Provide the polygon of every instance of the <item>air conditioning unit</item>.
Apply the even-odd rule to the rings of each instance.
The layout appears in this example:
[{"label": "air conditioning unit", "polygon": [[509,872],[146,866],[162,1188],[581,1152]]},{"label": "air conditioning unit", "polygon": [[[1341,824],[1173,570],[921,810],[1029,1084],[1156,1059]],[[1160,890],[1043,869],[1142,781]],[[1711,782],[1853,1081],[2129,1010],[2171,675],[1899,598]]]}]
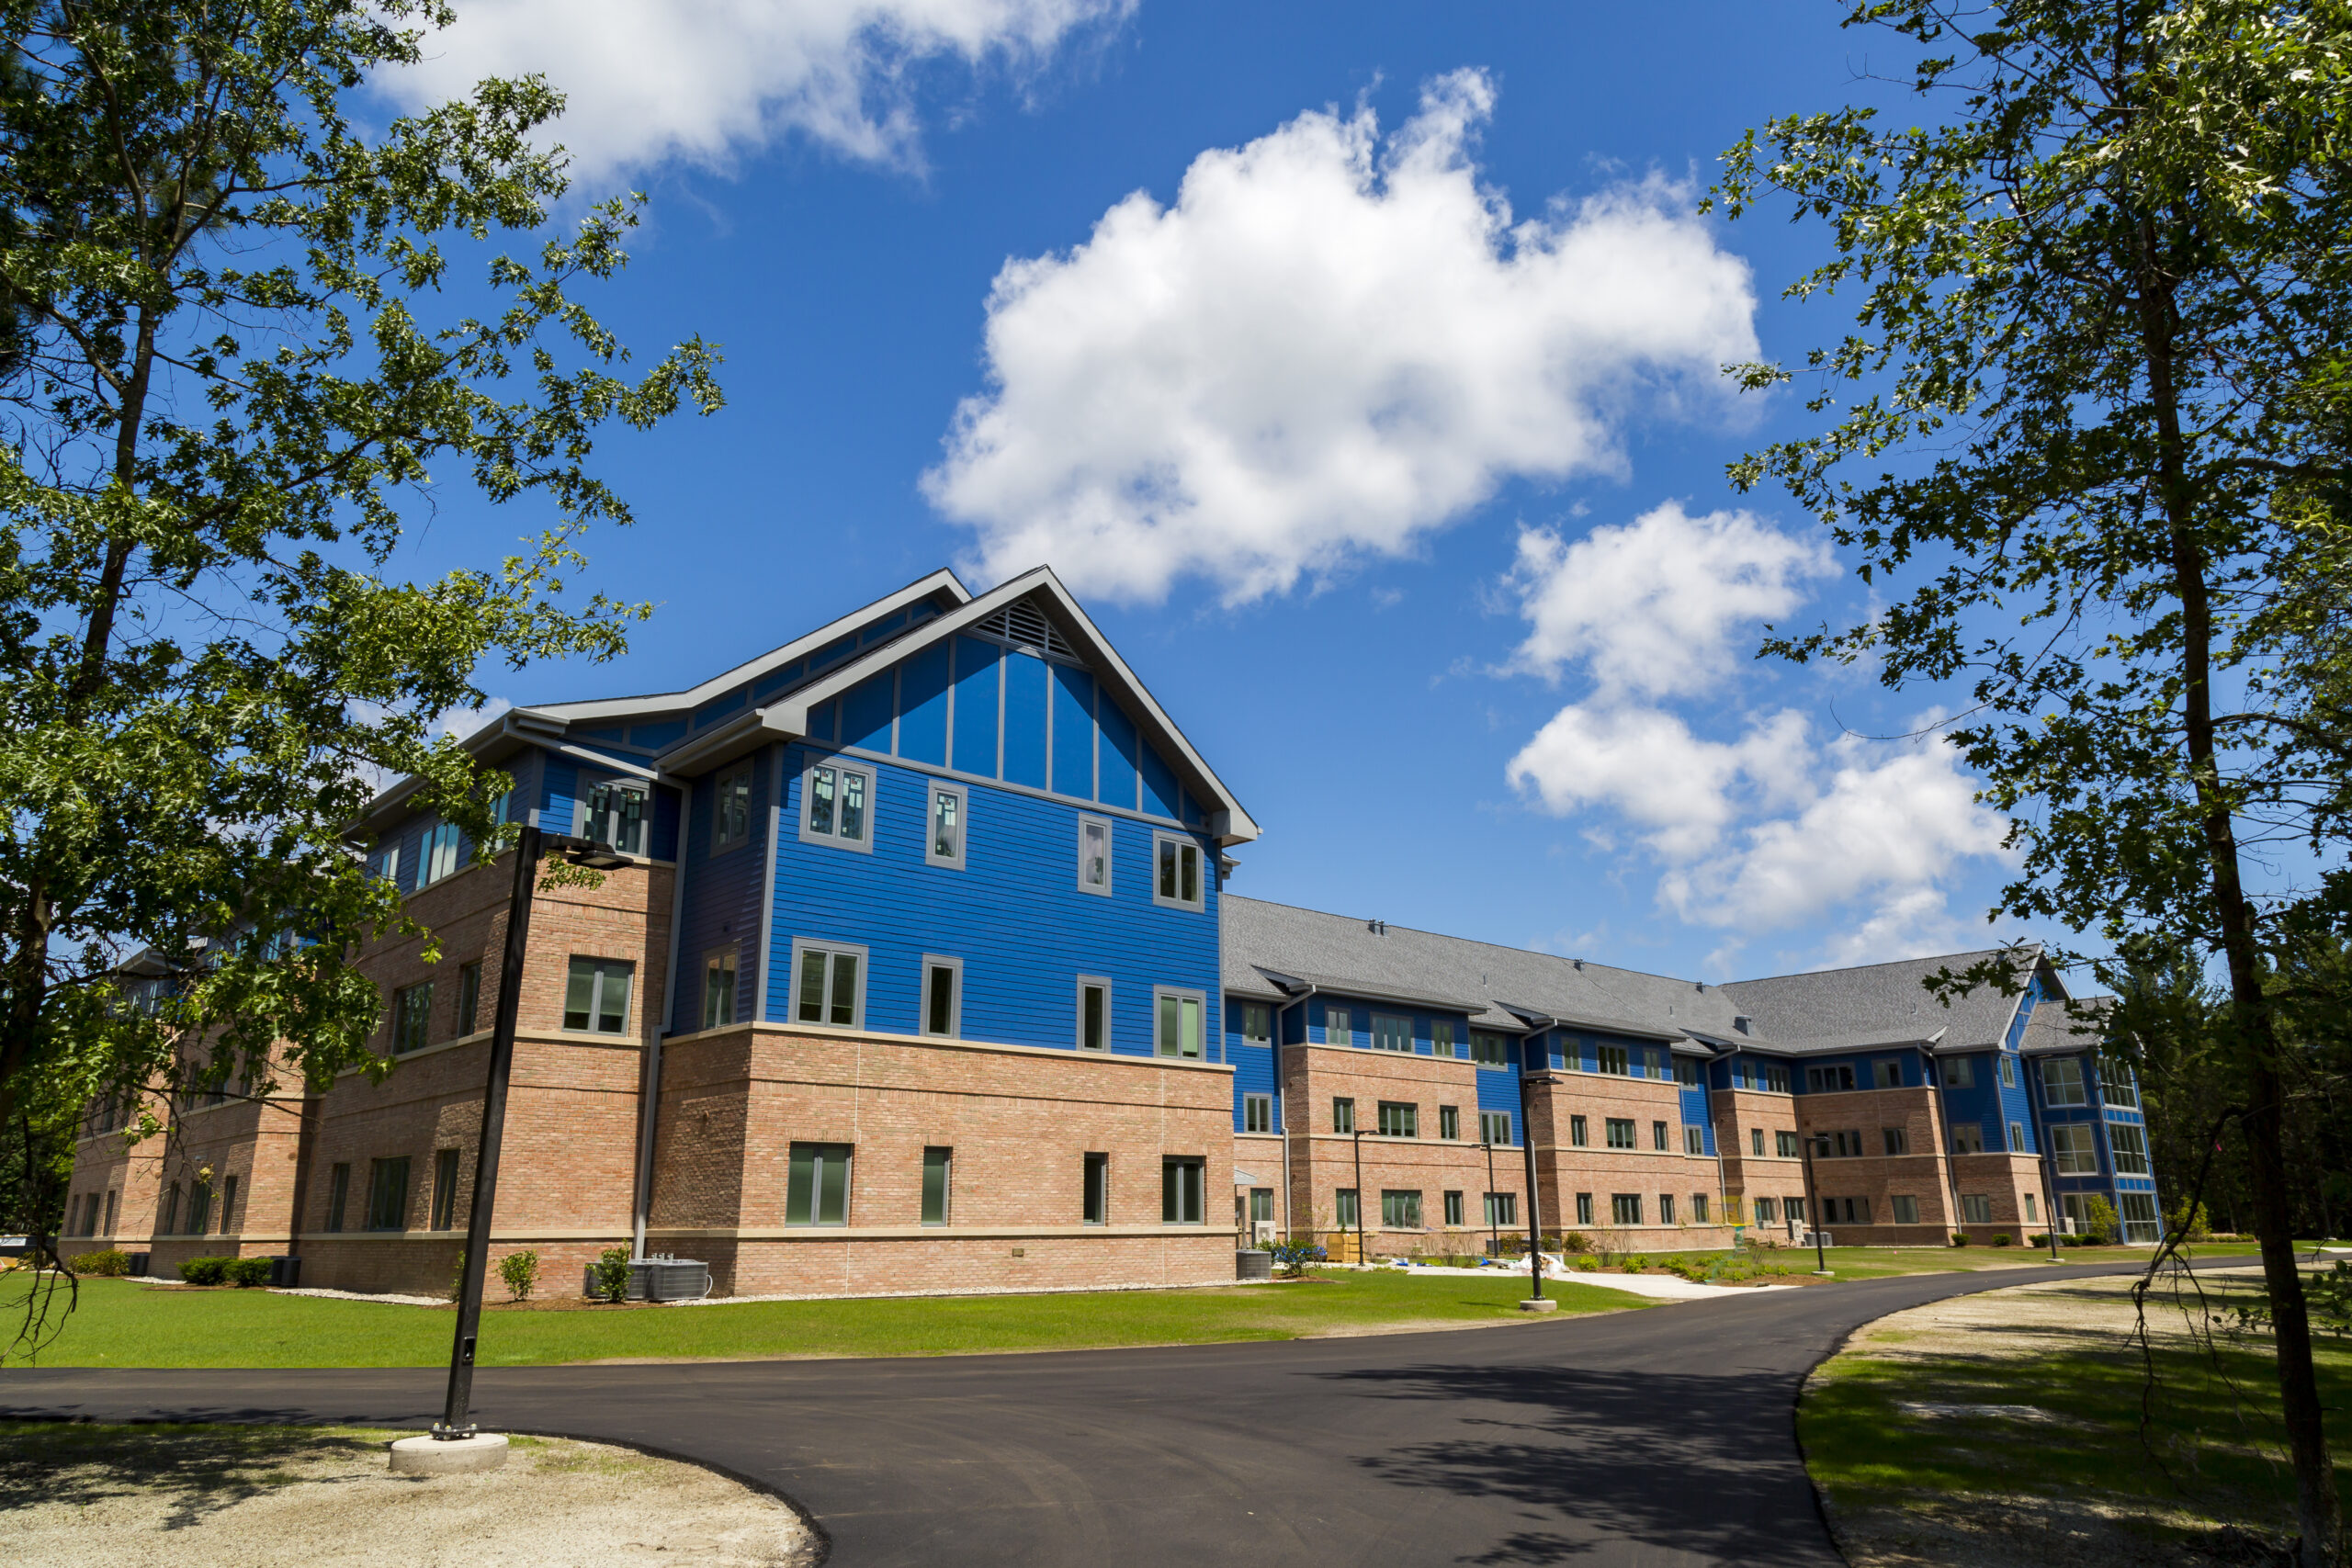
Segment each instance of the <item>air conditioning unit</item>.
[{"label": "air conditioning unit", "polygon": [[1253,1244],[1260,1247],[1270,1247],[1278,1240],[1278,1228],[1274,1221],[1257,1221],[1252,1223],[1251,1235]]}]

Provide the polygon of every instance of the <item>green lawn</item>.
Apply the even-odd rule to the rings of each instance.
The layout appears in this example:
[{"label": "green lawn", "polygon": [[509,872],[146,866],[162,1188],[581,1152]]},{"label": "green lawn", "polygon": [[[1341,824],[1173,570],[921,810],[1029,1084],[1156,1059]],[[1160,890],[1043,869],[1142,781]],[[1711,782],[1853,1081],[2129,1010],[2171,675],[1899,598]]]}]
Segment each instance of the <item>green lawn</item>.
[{"label": "green lawn", "polygon": [[[1352,1330],[1519,1321],[1524,1280],[1334,1271],[1324,1283],[1045,1295],[752,1303],[688,1307],[486,1311],[478,1359],[484,1365],[552,1364],[615,1358],[747,1358],[916,1355],[1276,1339]],[[84,1281],[80,1307],[35,1359],[42,1367],[254,1367],[426,1366],[447,1362],[454,1320],[447,1309],[225,1290],[192,1292],[112,1279]],[[1596,1286],[1549,1284],[1565,1314],[1645,1307],[1646,1300]],[[0,1322],[20,1315],[25,1284],[0,1283]]]}]

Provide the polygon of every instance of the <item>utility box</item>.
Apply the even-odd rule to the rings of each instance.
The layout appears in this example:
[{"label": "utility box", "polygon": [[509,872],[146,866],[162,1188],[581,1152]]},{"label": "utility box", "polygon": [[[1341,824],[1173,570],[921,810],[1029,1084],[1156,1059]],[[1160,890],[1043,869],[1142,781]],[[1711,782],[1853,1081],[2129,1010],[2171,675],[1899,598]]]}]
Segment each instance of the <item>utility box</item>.
[{"label": "utility box", "polygon": [[1272,1256],[1270,1251],[1252,1249],[1237,1250],[1237,1279],[1242,1280],[1272,1280]]},{"label": "utility box", "polygon": [[267,1258],[272,1267],[268,1284],[273,1288],[290,1289],[299,1287],[301,1261],[300,1256],[277,1256]]}]

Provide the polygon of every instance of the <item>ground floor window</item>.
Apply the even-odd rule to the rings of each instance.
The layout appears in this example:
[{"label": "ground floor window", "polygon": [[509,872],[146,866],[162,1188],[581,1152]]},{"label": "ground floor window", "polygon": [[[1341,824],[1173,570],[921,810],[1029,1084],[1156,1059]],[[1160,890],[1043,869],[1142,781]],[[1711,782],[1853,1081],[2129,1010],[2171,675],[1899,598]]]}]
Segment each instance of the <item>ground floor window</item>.
[{"label": "ground floor window", "polygon": [[1709,1196],[1703,1193],[1693,1193],[1691,1197],[1691,1208],[1693,1223],[1702,1224],[1709,1223]]},{"label": "ground floor window", "polygon": [[1868,1224],[1871,1223],[1871,1201],[1868,1197],[1824,1198],[1826,1224]]},{"label": "ground floor window", "polygon": [[2038,1223],[2037,1202],[2035,1195],[2031,1193],[2021,1194],[2022,1208],[2025,1220],[2029,1223]]},{"label": "ground floor window", "polygon": [[332,1233],[341,1233],[345,1228],[351,1168],[348,1163],[336,1163],[331,1168],[328,1188],[328,1201],[324,1229]]},{"label": "ground floor window", "polygon": [[1385,1228],[1421,1229],[1421,1192],[1417,1190],[1384,1190],[1382,1204],[1382,1222]]},{"label": "ground floor window", "polygon": [[1672,1194],[1661,1193],[1659,1197],[1659,1223],[1668,1226],[1676,1224],[1674,1198]]},{"label": "ground floor window", "polygon": [[1444,1224],[1448,1228],[1458,1228],[1464,1225],[1465,1212],[1463,1193],[1458,1190],[1445,1190],[1442,1195]]},{"label": "ground floor window", "polygon": [[1781,1205],[1784,1216],[1789,1223],[1801,1224],[1805,1223],[1806,1213],[1804,1198],[1792,1196],[1781,1199]]},{"label": "ground floor window", "polygon": [[1204,1223],[1204,1160],[1197,1156],[1168,1156],[1163,1158],[1162,1224],[1199,1224]]},{"label": "ground floor window", "polygon": [[1577,1216],[1577,1223],[1580,1225],[1591,1225],[1594,1222],[1594,1206],[1592,1194],[1581,1192],[1576,1195],[1575,1202]]},{"label": "ground floor window", "polygon": [[454,1228],[459,1151],[454,1147],[436,1150],[430,1229],[449,1230]]},{"label": "ground floor window", "polygon": [[844,1144],[793,1142],[789,1151],[786,1222],[787,1225],[838,1225],[846,1224],[853,1147]]},{"label": "ground floor window", "polygon": [[2161,1240],[2161,1223],[2154,1198],[2151,1193],[2118,1193],[2118,1209],[2126,1242],[2153,1243]]},{"label": "ground floor window", "polygon": [[1619,1225],[1638,1225],[1642,1224],[1642,1200],[1639,1194],[1611,1194],[1612,1224]]},{"label": "ground floor window", "polygon": [[943,1225],[948,1223],[951,1194],[952,1148],[930,1145],[923,1150],[921,1223],[927,1225]]},{"label": "ground floor window", "polygon": [[1969,1224],[1990,1224],[1993,1220],[1992,1204],[1988,1194],[1962,1194],[1961,1201],[1963,1222]]},{"label": "ground floor window", "polygon": [[1890,1198],[1894,1224],[1911,1225],[1919,1224],[1919,1213],[1917,1197],[1912,1195],[1895,1194]]},{"label": "ground floor window", "polygon": [[1489,1229],[1517,1224],[1516,1193],[1485,1193],[1485,1223]]},{"label": "ground floor window", "polygon": [[223,1178],[220,1219],[220,1229],[222,1234],[230,1234],[236,1228],[234,1219],[239,1190],[239,1178],[232,1173]]},{"label": "ground floor window", "polygon": [[1089,1224],[1103,1224],[1107,1223],[1108,1199],[1108,1153],[1090,1152],[1082,1156],[1082,1223]]},{"label": "ground floor window", "polygon": [[1270,1188],[1252,1188],[1250,1192],[1250,1217],[1252,1224],[1272,1223],[1274,1218],[1274,1190]]},{"label": "ground floor window", "polygon": [[405,1230],[411,1160],[406,1156],[372,1160],[367,1213],[367,1228],[372,1231]]},{"label": "ground floor window", "polygon": [[1776,1201],[1770,1197],[1758,1197],[1754,1200],[1754,1219],[1758,1225],[1776,1223]]},{"label": "ground floor window", "polygon": [[1358,1194],[1355,1189],[1340,1189],[1335,1190],[1335,1223],[1338,1227],[1344,1230],[1355,1228],[1359,1223]]}]

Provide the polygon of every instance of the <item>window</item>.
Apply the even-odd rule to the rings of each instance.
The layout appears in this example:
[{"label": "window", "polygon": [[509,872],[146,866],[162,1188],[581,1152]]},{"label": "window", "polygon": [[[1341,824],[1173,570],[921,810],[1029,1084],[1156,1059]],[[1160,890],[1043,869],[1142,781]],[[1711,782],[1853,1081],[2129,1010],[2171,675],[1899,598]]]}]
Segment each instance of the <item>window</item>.
[{"label": "window", "polygon": [[964,787],[933,782],[929,785],[929,829],[925,842],[925,861],[928,865],[960,870],[966,866],[966,838],[968,811],[967,795]]},{"label": "window", "polygon": [[1326,1008],[1325,1043],[1333,1045],[1352,1045],[1353,1041],[1351,1017],[1348,1010],[1340,1008]]},{"label": "window", "polygon": [[1272,1130],[1272,1096],[1269,1093],[1251,1093],[1243,1095],[1243,1132],[1252,1134],[1270,1134]]},{"label": "window", "polygon": [[406,1229],[410,1163],[408,1156],[372,1160],[366,1221],[366,1228],[371,1231],[395,1231]]},{"label": "window", "polygon": [[2152,1194],[2125,1192],[2117,1194],[2119,1217],[2122,1223],[2123,1237],[2127,1243],[2154,1243],[2162,1239],[2162,1230],[2154,1198]]},{"label": "window", "polygon": [[1862,1141],[1859,1130],[1838,1130],[1816,1134],[1817,1145],[1816,1155],[1821,1157],[1858,1157],[1863,1154]]},{"label": "window", "polygon": [[1379,1135],[1409,1138],[1418,1136],[1418,1106],[1412,1103],[1380,1101],[1377,1108],[1377,1128]]},{"label": "window", "polygon": [[786,1218],[787,1226],[840,1225],[847,1224],[853,1147],[844,1144],[795,1142],[790,1145]]},{"label": "window", "polygon": [[1382,1196],[1382,1222],[1384,1228],[1421,1229],[1421,1194],[1419,1190],[1384,1190]]},{"label": "window", "polygon": [[1775,1145],[1779,1157],[1794,1158],[1801,1156],[1798,1135],[1793,1130],[1780,1130],[1775,1132]]},{"label": "window", "polygon": [[1824,1198],[1826,1217],[1829,1224],[1840,1224],[1842,1212],[1842,1223],[1857,1224],[1871,1224],[1870,1198]]},{"label": "window", "polygon": [[447,1231],[454,1228],[459,1151],[454,1147],[436,1150],[430,1229]]},{"label": "window", "polygon": [[960,1035],[960,1010],[962,959],[925,955],[922,962],[922,1012],[920,1032],[932,1036],[954,1038]]},{"label": "window", "polygon": [[820,945],[796,940],[794,946],[795,1000],[794,1018],[800,1022],[854,1028],[863,1027],[863,981],[866,951],[862,947]]},{"label": "window", "polygon": [[1469,1037],[1470,1059],[1475,1063],[1483,1066],[1498,1067],[1506,1065],[1507,1042],[1504,1036],[1491,1032],[1473,1031]]},{"label": "window", "polygon": [[386,881],[398,883],[401,860],[401,849],[397,841],[380,846],[374,858],[375,873]]},{"label": "window", "polygon": [[1400,1053],[1410,1053],[1413,1049],[1413,1034],[1410,1018],[1374,1012],[1372,1016],[1372,1045],[1376,1049]]},{"label": "window", "polygon": [[2008,1141],[2007,1147],[2010,1152],[2025,1152],[2028,1146],[2021,1122],[2012,1122],[2007,1124]]},{"label": "window", "polygon": [[1692,1193],[1691,1198],[1692,1224],[1709,1224],[1709,1195],[1704,1193]]},{"label": "window", "polygon": [[1993,1211],[1989,1194],[1962,1194],[1961,1201],[1963,1223],[1983,1224],[1993,1223]]},{"label": "window", "polygon": [[1910,1195],[1897,1194],[1891,1197],[1894,1222],[1899,1224],[1915,1225],[1920,1222],[1917,1197]]},{"label": "window", "polygon": [[1907,1154],[1907,1133],[1904,1127],[1886,1127],[1882,1129],[1882,1137],[1884,1154],[1888,1156],[1902,1156]]},{"label": "window", "polygon": [[1197,1156],[1167,1156],[1162,1159],[1162,1224],[1200,1224],[1205,1222],[1205,1160]]},{"label": "window", "polygon": [[[1760,1225],[1775,1223],[1777,1207],[1774,1198],[1760,1196],[1754,1200],[1754,1214],[1756,1223]],[[1726,1203],[1735,1220],[1736,1213],[1736,1200],[1727,1199]]]},{"label": "window", "polygon": [[1434,1055],[1443,1059],[1453,1059],[1457,1057],[1457,1046],[1455,1042],[1454,1026],[1450,1021],[1434,1020],[1430,1027]]},{"label": "window", "polygon": [[1272,1042],[1272,1010],[1263,1004],[1243,1004],[1241,1010],[1241,1032],[1245,1043],[1254,1045],[1270,1045]]},{"label": "window", "polygon": [[711,847],[713,854],[748,843],[752,833],[752,799],[753,765],[746,761],[720,776],[714,785],[714,814]]},{"label": "window", "polygon": [[1198,992],[1182,992],[1155,988],[1155,999],[1158,1021],[1157,1052],[1159,1056],[1198,1059],[1204,1055],[1204,1000]]},{"label": "window", "polygon": [[2030,1192],[2022,1194],[2024,1218],[2029,1223],[2036,1223],[2038,1218],[2035,1195]]},{"label": "window", "polygon": [[1576,1196],[1577,1224],[1582,1226],[1591,1226],[1594,1223],[1594,1206],[1591,1193],[1578,1192]]},{"label": "window", "polygon": [[1621,1225],[1638,1225],[1642,1224],[1642,1201],[1640,1194],[1611,1194],[1612,1224]]},{"label": "window", "polygon": [[1512,1143],[1512,1129],[1511,1113],[1507,1111],[1482,1111],[1479,1115],[1481,1143],[1505,1146]]},{"label": "window", "polygon": [[2087,1123],[2054,1124],[2050,1130],[2057,1173],[2064,1175],[2095,1175],[2098,1173],[2094,1129]]},{"label": "window", "polygon": [[563,1028],[619,1035],[626,1032],[634,965],[622,961],[573,956],[570,964]]},{"label": "window", "polygon": [[458,973],[459,990],[458,1008],[458,1032],[461,1037],[476,1032],[480,1026],[479,1012],[482,963],[479,960],[460,965]]},{"label": "window", "polygon": [[2066,1058],[2045,1059],[2041,1065],[2046,1103],[2052,1107],[2080,1107],[2087,1104],[2083,1066],[2079,1059]]},{"label": "window", "polygon": [[801,840],[870,852],[869,818],[874,791],[871,773],[830,761],[808,766],[803,773],[804,809],[801,821]]},{"label": "window", "polygon": [[1661,1224],[1671,1225],[1676,1224],[1674,1197],[1670,1194],[1661,1193],[1659,1197],[1659,1221]]},{"label": "window", "polygon": [[1670,1075],[1669,1054],[1666,1049],[1651,1048],[1644,1052],[1643,1058],[1646,1065],[1646,1076],[1662,1080]]},{"label": "window", "polygon": [[[341,1233],[345,1228],[351,1168],[348,1163],[336,1163],[332,1166],[329,1178],[327,1211],[323,1228],[330,1233]],[[167,1213],[164,1228],[168,1233],[171,1222]],[[177,1190],[175,1185],[173,1190],[175,1202]]]},{"label": "window", "polygon": [[1078,828],[1078,886],[1080,891],[1106,897],[1113,894],[1112,824],[1107,818],[1080,815]]},{"label": "window", "polygon": [[951,1190],[952,1148],[928,1145],[922,1153],[921,1224],[927,1225],[944,1225],[948,1224]]},{"label": "window", "polygon": [[1974,1155],[1984,1153],[1983,1129],[1980,1122],[1958,1122],[1953,1124],[1951,1132],[1954,1155]]},{"label": "window", "polygon": [[1765,1130],[1760,1128],[1750,1128],[1751,1155],[1761,1157],[1765,1152],[1764,1143]]},{"label": "window", "polygon": [[1850,1063],[1806,1067],[1806,1084],[1809,1092],[1836,1092],[1852,1090],[1855,1087],[1855,1074]]},{"label": "window", "polygon": [[1205,908],[1200,847],[1194,840],[1172,835],[1157,833],[1154,837],[1155,876],[1153,902],[1160,906],[1198,910]]},{"label": "window", "polygon": [[1098,1225],[1107,1224],[1109,1202],[1108,1154],[1100,1152],[1090,1152],[1082,1155],[1082,1224]]},{"label": "window", "polygon": [[1943,1085],[1947,1088],[1971,1089],[1974,1086],[1973,1058],[1962,1056],[1947,1058],[1941,1062]]},{"label": "window", "polygon": [[2140,1126],[2110,1122],[2107,1127],[2109,1147],[2116,1172],[2120,1175],[2146,1175],[2150,1170],[2143,1132]]},{"label": "window", "polygon": [[2098,1075],[2103,1103],[2110,1107],[2137,1110],[2141,1104],[2135,1083],[2129,1073],[2120,1063],[2102,1063]]},{"label": "window", "polygon": [[1348,1097],[1335,1097],[1332,1101],[1332,1127],[1334,1132],[1340,1134],[1352,1134],[1355,1130],[1354,1100]]},{"label": "window", "polygon": [[170,1186],[162,1209],[162,1216],[157,1234],[167,1235],[175,1234],[181,1196],[180,1183],[173,1182]]},{"label": "window", "polygon": [[433,984],[428,981],[402,988],[394,994],[391,1048],[395,1055],[406,1054],[421,1048],[429,1043],[433,989]]},{"label": "window", "polygon": [[642,786],[605,784],[593,787],[584,805],[582,835],[632,856],[645,853],[646,795]]},{"label": "window", "polygon": [[1805,1205],[1803,1197],[1791,1196],[1781,1199],[1781,1208],[1785,1221],[1800,1225],[1805,1223]]},{"label": "window", "polygon": [[701,1028],[711,1029],[730,1025],[735,1021],[738,990],[738,952],[734,947],[709,952],[705,960]]},{"label": "window", "polygon": [[1705,1152],[1704,1128],[1695,1124],[1686,1124],[1683,1129],[1684,1153],[1692,1156],[1703,1156]]},{"label": "window", "polygon": [[1460,1123],[1458,1108],[1451,1105],[1439,1107],[1439,1138],[1449,1141],[1458,1141],[1460,1137]]},{"label": "window", "polygon": [[1081,1050],[1107,1051],[1110,1042],[1109,1029],[1111,982],[1105,977],[1082,976],[1078,978],[1077,999],[1077,1042]]},{"label": "window", "polygon": [[106,1196],[105,1214],[103,1234],[111,1237],[116,1234],[119,1191],[116,1190],[109,1190]]},{"label": "window", "polygon": [[1460,1228],[1465,1224],[1465,1211],[1463,1193],[1458,1190],[1444,1190],[1442,1194],[1443,1224],[1448,1228]]},{"label": "window", "polygon": [[1652,1122],[1652,1146],[1655,1151],[1664,1152],[1669,1148],[1668,1134],[1668,1122],[1660,1120]]},{"label": "window", "polygon": [[1488,1193],[1484,1194],[1484,1223],[1489,1228],[1517,1224],[1516,1193]]},{"label": "window", "polygon": [[422,838],[417,886],[422,887],[447,878],[460,869],[461,834],[456,823],[439,822],[426,829]]},{"label": "window", "polygon": [[1674,1060],[1675,1077],[1678,1083],[1687,1088],[1700,1087],[1701,1082],[1701,1066],[1697,1061],[1684,1056]]},{"label": "window", "polygon": [[1788,1065],[1778,1063],[1760,1063],[1760,1075],[1754,1086],[1773,1092],[1788,1094],[1791,1090],[1791,1076]]},{"label": "window", "polygon": [[1274,1218],[1274,1192],[1272,1189],[1254,1187],[1250,1190],[1250,1219],[1253,1225],[1272,1223]]},{"label": "window", "polygon": [[1589,1120],[1584,1114],[1572,1114],[1570,1118],[1570,1142],[1572,1146],[1589,1146]]},{"label": "window", "polygon": [[1902,1066],[1900,1059],[1880,1059],[1872,1063],[1872,1086],[1877,1089],[1898,1089],[1903,1087]]},{"label": "window", "polygon": [[1610,1148],[1632,1149],[1636,1147],[1635,1126],[1633,1119],[1607,1118],[1605,1122],[1607,1144]]},{"label": "window", "polygon": [[2016,1087],[2017,1079],[2015,1058],[2003,1054],[1999,1058],[1999,1073],[2001,1084],[2005,1087]]},{"label": "window", "polygon": [[1334,1207],[1335,1224],[1338,1228],[1347,1230],[1355,1228],[1359,1224],[1358,1194],[1355,1189],[1337,1189],[1334,1195]]},{"label": "window", "polygon": [[[220,1221],[220,1229],[224,1234],[232,1234],[235,1229],[236,1202],[239,1190],[239,1177],[233,1173],[223,1178]],[[96,1194],[91,1199],[91,1218],[95,1222]]]},{"label": "window", "polygon": [[1597,1046],[1597,1069],[1600,1073],[1615,1076],[1630,1076],[1629,1052],[1625,1046],[1601,1044]]},{"label": "window", "polygon": [[199,1181],[191,1186],[187,1234],[200,1235],[207,1233],[210,1225],[211,1189],[208,1182]]}]

